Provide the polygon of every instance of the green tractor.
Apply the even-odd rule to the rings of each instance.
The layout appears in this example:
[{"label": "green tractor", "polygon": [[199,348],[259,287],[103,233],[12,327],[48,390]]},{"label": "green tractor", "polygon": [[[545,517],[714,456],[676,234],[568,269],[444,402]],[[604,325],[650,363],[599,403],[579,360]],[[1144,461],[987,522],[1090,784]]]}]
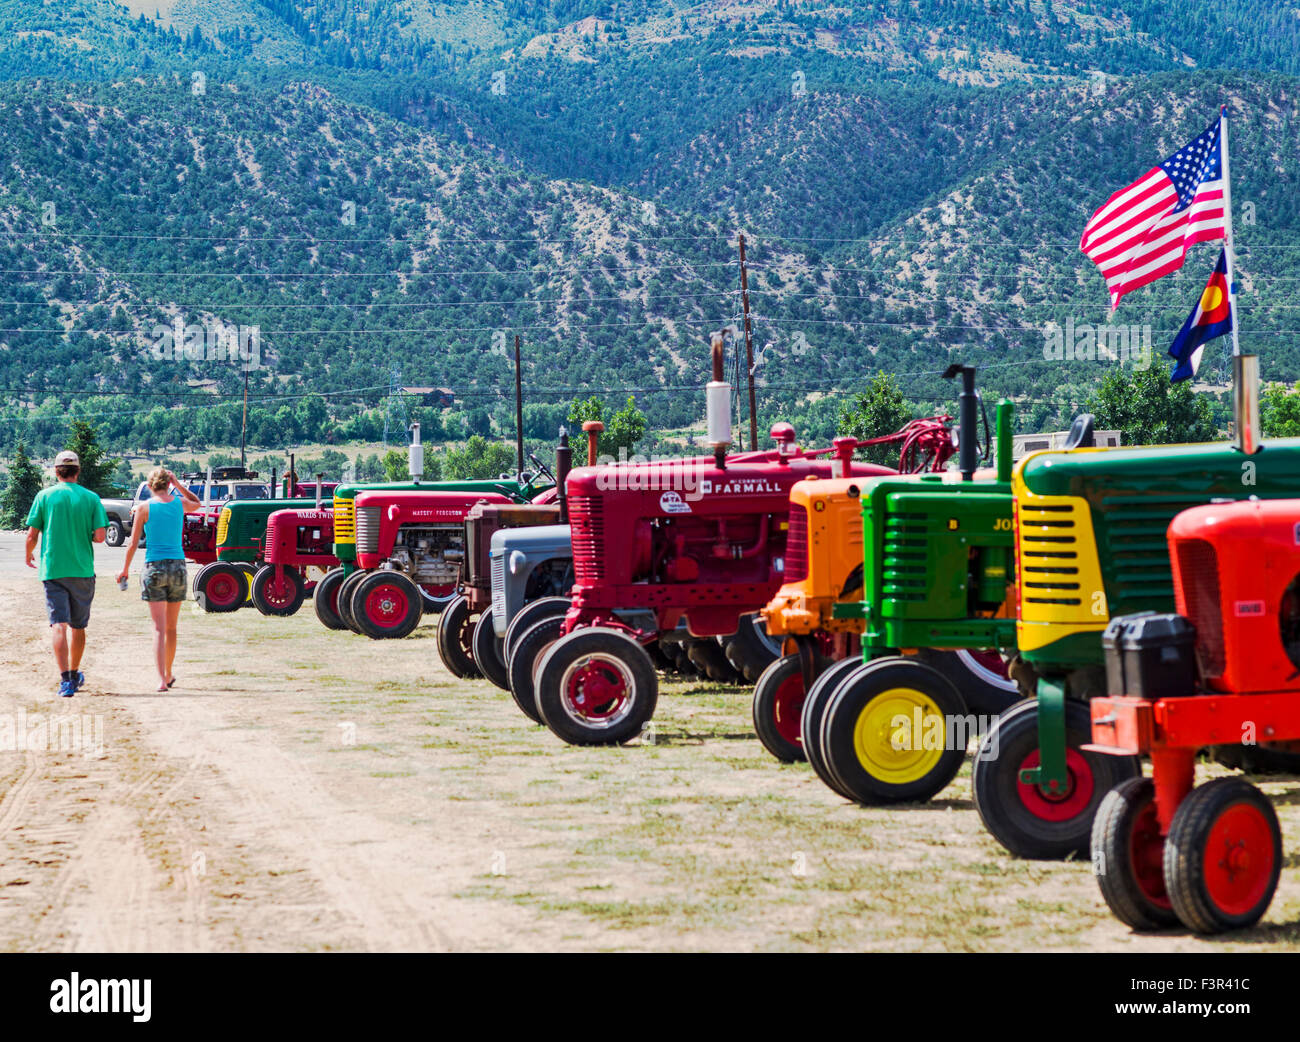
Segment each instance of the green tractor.
[{"label": "green tractor", "polygon": [[[1088,699],[1108,694],[1102,636],[1111,617],[1176,610],[1166,531],[1174,516],[1193,506],[1233,500],[1294,498],[1300,488],[1300,439],[1255,442],[1258,420],[1255,371],[1238,372],[1237,443],[1037,452],[1019,462],[1013,476],[1018,613],[1017,652],[1011,672],[1029,699],[1002,716],[986,736],[974,763],[972,782],[976,807],[986,827],[1013,855],[1042,859],[1087,855],[1096,808],[1110,788],[1141,773],[1139,760],[1089,751],[1092,732]],[[1224,745],[1222,754],[1239,760],[1250,747]]]},{"label": "green tractor", "polygon": [[263,561],[268,520],[271,514],[280,510],[313,508],[317,501],[313,499],[249,499],[228,501],[219,511],[216,527],[216,561],[204,565],[195,576],[192,585],[194,595],[204,610],[213,613],[225,613],[237,610],[250,600],[252,580]]}]

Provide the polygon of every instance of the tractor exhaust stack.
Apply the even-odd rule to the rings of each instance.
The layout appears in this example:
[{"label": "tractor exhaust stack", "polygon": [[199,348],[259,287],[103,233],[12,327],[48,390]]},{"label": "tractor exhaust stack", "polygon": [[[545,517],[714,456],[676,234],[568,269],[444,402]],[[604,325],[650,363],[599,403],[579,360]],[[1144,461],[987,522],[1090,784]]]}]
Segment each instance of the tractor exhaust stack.
[{"label": "tractor exhaust stack", "polygon": [[1259,367],[1258,356],[1253,354],[1235,354],[1232,358],[1233,370],[1234,446],[1245,455],[1252,455],[1258,450],[1260,433],[1259,398]]},{"label": "tractor exhaust stack", "polygon": [[962,386],[959,396],[959,440],[958,447],[959,467],[963,481],[971,481],[978,466],[977,443],[978,396],[975,390],[975,367],[962,365],[954,363],[947,368],[943,375],[946,380],[961,375]]},{"label": "tractor exhaust stack", "polygon": [[324,472],[317,472],[316,477],[316,482],[315,509],[318,510],[321,508],[323,481],[324,476]]},{"label": "tractor exhaust stack", "polygon": [[572,466],[572,449],[569,444],[567,428],[561,426],[559,432],[559,442],[556,452],[556,468],[555,472],[557,488],[557,501],[559,508],[559,524],[569,524],[566,481]]},{"label": "tractor exhaust stack", "polygon": [[408,471],[414,482],[419,482],[424,473],[423,456],[423,447],[420,441],[420,425],[417,420],[410,425],[411,440],[409,448]]},{"label": "tractor exhaust stack", "polygon": [[587,466],[593,466],[597,465],[599,436],[605,430],[603,422],[596,420],[583,422],[583,430],[587,437]]},{"label": "tractor exhaust stack", "polygon": [[727,451],[731,443],[731,423],[730,408],[731,386],[724,379],[724,332],[718,331],[711,335],[712,380],[706,386],[706,415],[707,441],[713,450],[717,467],[725,470]]}]

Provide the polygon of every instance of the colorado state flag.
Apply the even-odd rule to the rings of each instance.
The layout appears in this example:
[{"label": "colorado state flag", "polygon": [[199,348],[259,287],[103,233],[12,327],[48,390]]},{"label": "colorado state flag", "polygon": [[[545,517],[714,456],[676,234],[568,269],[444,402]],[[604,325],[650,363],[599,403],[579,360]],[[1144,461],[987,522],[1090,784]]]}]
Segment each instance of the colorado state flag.
[{"label": "colorado state flag", "polygon": [[1205,344],[1215,338],[1231,332],[1233,328],[1233,317],[1228,288],[1226,269],[1226,252],[1221,250],[1218,261],[1195,308],[1178,333],[1167,353],[1178,361],[1171,375],[1171,382],[1178,382],[1195,376],[1200,363]]}]

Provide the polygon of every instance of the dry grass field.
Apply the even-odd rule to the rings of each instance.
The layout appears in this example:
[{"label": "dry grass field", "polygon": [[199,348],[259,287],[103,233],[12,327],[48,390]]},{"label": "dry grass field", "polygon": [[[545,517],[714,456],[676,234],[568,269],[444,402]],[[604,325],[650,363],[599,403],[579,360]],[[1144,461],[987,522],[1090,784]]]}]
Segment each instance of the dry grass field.
[{"label": "dry grass field", "polygon": [[1300,949],[1300,780],[1268,780],[1290,849],[1280,889],[1263,924],[1249,932],[1208,941],[1180,933],[1140,936],[1119,925],[1104,906],[1087,864],[1015,861],[984,833],[970,800],[968,769],[933,803],[878,810],[847,805],[802,765],[779,766],[752,736],[747,691],[676,682],[664,686],[652,743],[610,749],[570,748],[521,716],[507,695],[483,681],[455,681],[436,659],[431,619],[404,642],[379,642],[322,629],[309,607],[291,619],[266,619],[250,608],[226,617],[183,611],[175,690],[154,693],[147,616],[136,589],[121,594],[110,580],[121,551],[100,550],[100,585],[84,667],[89,685],[73,700],[56,699],[39,583],[22,565],[20,540],[1,536],[0,743],[6,723],[88,736],[90,749],[0,750],[0,950],[190,951],[301,950],[1257,950]]}]

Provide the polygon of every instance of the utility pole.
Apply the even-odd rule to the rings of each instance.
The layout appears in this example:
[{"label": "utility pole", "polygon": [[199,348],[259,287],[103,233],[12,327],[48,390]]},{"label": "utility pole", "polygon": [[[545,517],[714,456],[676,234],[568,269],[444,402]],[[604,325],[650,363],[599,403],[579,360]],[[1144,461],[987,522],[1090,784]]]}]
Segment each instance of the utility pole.
[{"label": "utility pole", "polygon": [[522,420],[521,360],[520,337],[517,333],[515,337],[515,377],[517,437],[517,474],[522,474],[524,467],[524,438]]},{"label": "utility pole", "polygon": [[243,413],[241,425],[241,471],[245,472],[246,464],[246,433],[248,409],[248,393],[249,373],[246,367],[245,374],[243,396]]},{"label": "utility pole", "polygon": [[750,451],[757,451],[756,399],[755,394],[753,346],[748,290],[745,234],[739,233],[739,250],[744,332],[750,425]]}]

